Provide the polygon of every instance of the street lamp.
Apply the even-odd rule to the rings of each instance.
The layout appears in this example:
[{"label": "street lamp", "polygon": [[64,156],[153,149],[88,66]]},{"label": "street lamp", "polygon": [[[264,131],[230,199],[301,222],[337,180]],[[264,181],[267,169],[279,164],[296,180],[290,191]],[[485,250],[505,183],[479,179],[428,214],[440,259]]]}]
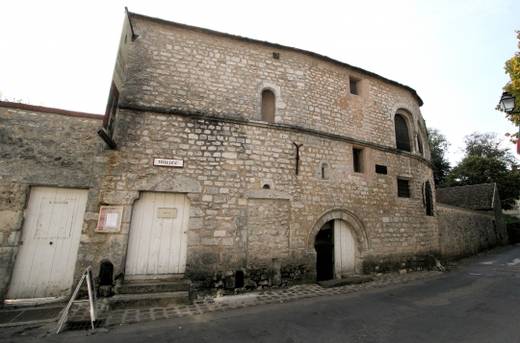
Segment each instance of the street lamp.
[{"label": "street lamp", "polygon": [[508,113],[508,114],[515,113],[514,111],[515,107],[515,100],[516,100],[514,96],[508,92],[503,92],[503,93],[499,102],[498,108],[502,111]]},{"label": "street lamp", "polygon": [[[520,113],[520,111],[515,111],[516,103],[515,105],[516,100],[515,96],[508,92],[503,92],[503,93],[499,102],[498,106],[497,106],[499,110],[504,112],[508,114],[508,115]],[[519,132],[518,132],[516,144],[517,144],[517,154],[520,154],[520,125],[519,127]]]}]

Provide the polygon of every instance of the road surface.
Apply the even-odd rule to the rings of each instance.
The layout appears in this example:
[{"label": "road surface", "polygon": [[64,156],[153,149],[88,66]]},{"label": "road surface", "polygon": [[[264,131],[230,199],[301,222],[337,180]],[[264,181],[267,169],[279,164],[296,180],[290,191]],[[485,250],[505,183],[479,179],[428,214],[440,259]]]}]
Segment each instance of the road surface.
[{"label": "road surface", "polygon": [[58,336],[54,335],[41,338],[15,337],[11,341],[66,342],[126,343],[199,342],[319,342],[398,342],[402,343],[433,342],[520,342],[520,245],[502,249],[474,259],[469,263],[436,279],[352,294],[308,299],[290,303],[260,306],[186,318],[172,319],[114,328],[88,336],[83,332],[66,332]]}]

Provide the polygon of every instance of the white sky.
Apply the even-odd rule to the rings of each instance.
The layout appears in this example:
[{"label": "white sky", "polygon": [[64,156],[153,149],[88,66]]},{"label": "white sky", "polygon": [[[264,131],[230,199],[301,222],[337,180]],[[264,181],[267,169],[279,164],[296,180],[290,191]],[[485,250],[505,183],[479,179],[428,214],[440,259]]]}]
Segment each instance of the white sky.
[{"label": "white sky", "polygon": [[137,0],[43,1],[5,0],[0,3],[0,93],[4,98],[21,99],[26,103],[94,113],[104,113],[126,5],[133,12],[313,51],[371,71],[414,88],[425,102],[422,112],[429,127],[439,129],[451,141],[450,158],[452,163],[462,158],[463,136],[475,131],[494,131],[500,136],[516,130],[495,107],[507,78],[503,69],[504,62],[518,49],[514,31],[520,29],[520,0],[505,0],[369,1],[269,1],[141,1]]}]

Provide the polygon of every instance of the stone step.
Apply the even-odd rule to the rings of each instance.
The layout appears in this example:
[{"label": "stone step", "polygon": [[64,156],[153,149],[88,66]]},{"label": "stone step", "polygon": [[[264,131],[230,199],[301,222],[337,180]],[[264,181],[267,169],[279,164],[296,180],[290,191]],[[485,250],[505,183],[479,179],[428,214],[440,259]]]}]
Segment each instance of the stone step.
[{"label": "stone step", "polygon": [[138,281],[126,282],[116,287],[115,292],[117,294],[142,294],[159,293],[170,292],[185,291],[189,292],[191,284],[189,280],[184,279],[182,280],[166,281],[160,280],[142,281]]},{"label": "stone step", "polygon": [[178,291],[174,292],[165,292],[141,294],[117,294],[109,298],[105,298],[111,310],[125,308],[123,309],[149,307],[163,307],[175,304],[190,304],[189,291]]}]

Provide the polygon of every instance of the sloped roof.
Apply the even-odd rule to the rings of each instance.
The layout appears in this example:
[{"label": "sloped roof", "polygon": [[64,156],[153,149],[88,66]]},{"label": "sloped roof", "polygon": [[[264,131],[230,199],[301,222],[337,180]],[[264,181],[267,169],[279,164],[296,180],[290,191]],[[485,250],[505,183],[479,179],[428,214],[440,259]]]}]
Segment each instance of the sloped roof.
[{"label": "sloped roof", "polygon": [[436,201],[440,203],[465,208],[476,210],[486,210],[493,209],[494,194],[496,186],[496,183],[488,183],[484,184],[480,184],[460,186],[442,188],[436,189]]}]

